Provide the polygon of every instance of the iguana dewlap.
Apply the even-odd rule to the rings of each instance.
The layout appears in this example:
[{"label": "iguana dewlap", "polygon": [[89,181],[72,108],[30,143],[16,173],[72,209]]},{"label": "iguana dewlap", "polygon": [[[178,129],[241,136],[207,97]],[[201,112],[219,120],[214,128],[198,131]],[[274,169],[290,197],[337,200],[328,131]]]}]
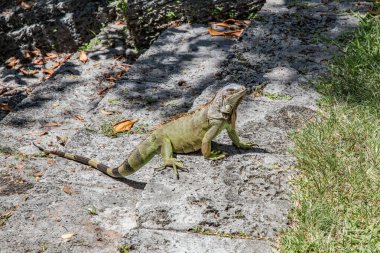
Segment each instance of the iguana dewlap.
[{"label": "iguana dewlap", "polygon": [[213,160],[223,158],[225,154],[215,151],[211,151],[211,142],[222,130],[226,129],[229,136],[235,146],[239,148],[251,148],[254,144],[241,142],[236,130],[236,110],[241,101],[246,93],[245,87],[237,84],[232,84],[220,89],[212,101],[197,110],[175,117],[171,120],[161,125],[155,130],[151,134],[148,138],[141,142],[131,153],[127,159],[118,167],[112,168],[95,160],[69,153],[59,151],[47,150],[35,144],[34,145],[47,154],[52,154],[69,159],[91,166],[112,177],[122,177],[130,175],[139,169],[151,160],[155,154],[161,153],[163,164],[158,170],[168,167],[172,167],[178,176],[177,168],[181,170],[188,171],[181,161],[173,157],[173,153],[187,153],[201,150],[204,157]]}]

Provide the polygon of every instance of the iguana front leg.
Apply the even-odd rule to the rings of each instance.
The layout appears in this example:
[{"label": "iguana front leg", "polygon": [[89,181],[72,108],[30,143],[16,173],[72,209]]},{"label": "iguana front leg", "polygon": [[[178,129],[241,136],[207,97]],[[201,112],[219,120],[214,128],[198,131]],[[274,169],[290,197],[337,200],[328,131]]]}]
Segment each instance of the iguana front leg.
[{"label": "iguana front leg", "polygon": [[175,158],[173,158],[173,148],[170,139],[166,138],[165,138],[162,143],[161,150],[161,155],[164,162],[164,164],[160,166],[161,167],[155,169],[155,171],[160,171],[166,168],[167,167],[172,167],[175,173],[176,173],[177,179],[179,179],[179,175],[178,170],[182,170],[183,171],[188,172],[188,169],[184,166],[183,162]]},{"label": "iguana front leg", "polygon": [[236,130],[236,124],[237,114],[235,110],[231,115],[231,119],[229,124],[227,124],[226,129],[229,137],[237,148],[248,149],[252,148],[252,147],[256,146],[256,144],[249,142],[241,142],[238,134]]},{"label": "iguana front leg", "polygon": [[212,151],[211,148],[211,141],[220,133],[221,129],[220,130],[221,126],[219,125],[213,125],[206,133],[203,138],[202,143],[201,150],[204,157],[209,159],[212,160],[217,160],[225,157],[226,154],[219,151]]}]

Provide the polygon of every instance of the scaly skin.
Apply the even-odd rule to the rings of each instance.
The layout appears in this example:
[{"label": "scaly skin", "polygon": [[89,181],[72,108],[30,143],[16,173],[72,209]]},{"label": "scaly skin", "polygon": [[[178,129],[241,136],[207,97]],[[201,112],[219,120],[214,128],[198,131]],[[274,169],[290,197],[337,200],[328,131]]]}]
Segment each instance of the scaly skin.
[{"label": "scaly skin", "polygon": [[156,171],[164,169],[171,166],[179,179],[178,170],[188,171],[180,160],[173,158],[173,153],[188,153],[201,150],[204,157],[211,160],[216,160],[225,157],[225,154],[218,151],[211,151],[211,142],[222,130],[226,129],[229,136],[233,143],[236,147],[245,149],[252,148],[255,144],[241,142],[236,129],[236,110],[246,92],[245,87],[235,84],[231,84],[221,89],[210,103],[195,111],[186,114],[161,125],[145,140],[140,143],[120,166],[112,168],[97,161],[92,159],[70,153],[66,153],[59,151],[51,151],[43,148],[33,143],[36,147],[47,154],[53,154],[91,166],[112,177],[124,177],[133,173],[142,167],[152,159],[157,153],[161,153],[162,158],[164,162]]}]

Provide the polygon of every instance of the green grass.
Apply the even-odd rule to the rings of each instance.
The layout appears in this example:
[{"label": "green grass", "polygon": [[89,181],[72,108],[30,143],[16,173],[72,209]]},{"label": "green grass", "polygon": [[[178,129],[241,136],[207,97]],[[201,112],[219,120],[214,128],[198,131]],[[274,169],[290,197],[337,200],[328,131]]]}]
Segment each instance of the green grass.
[{"label": "green grass", "polygon": [[315,122],[311,123],[304,129],[292,135],[295,145],[293,152],[297,159],[301,175],[294,180],[294,206],[290,214],[290,228],[284,231],[281,237],[280,248],[282,252],[380,252],[380,22],[378,17],[366,17],[361,21],[360,25],[353,38],[344,49],[344,54],[338,57],[331,63],[330,76],[319,82],[318,90],[323,96],[321,103],[321,112]]}]

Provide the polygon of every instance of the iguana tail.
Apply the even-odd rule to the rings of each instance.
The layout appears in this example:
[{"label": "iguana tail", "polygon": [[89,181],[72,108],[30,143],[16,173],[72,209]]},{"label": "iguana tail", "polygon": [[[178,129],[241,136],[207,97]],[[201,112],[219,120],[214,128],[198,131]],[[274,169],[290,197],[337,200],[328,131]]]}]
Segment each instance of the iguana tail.
[{"label": "iguana tail", "polygon": [[[109,176],[118,178],[122,177],[127,176],[135,172],[135,168],[134,170],[129,164],[128,160],[122,163],[119,167],[113,168],[108,166],[93,159],[70,153],[68,153],[56,150],[48,150],[40,146],[39,146],[33,142],[34,147],[35,146],[46,154],[52,154],[81,163],[87,165],[88,165],[104,173]],[[132,156],[136,152],[138,152],[138,150],[134,150],[131,155]]]}]

